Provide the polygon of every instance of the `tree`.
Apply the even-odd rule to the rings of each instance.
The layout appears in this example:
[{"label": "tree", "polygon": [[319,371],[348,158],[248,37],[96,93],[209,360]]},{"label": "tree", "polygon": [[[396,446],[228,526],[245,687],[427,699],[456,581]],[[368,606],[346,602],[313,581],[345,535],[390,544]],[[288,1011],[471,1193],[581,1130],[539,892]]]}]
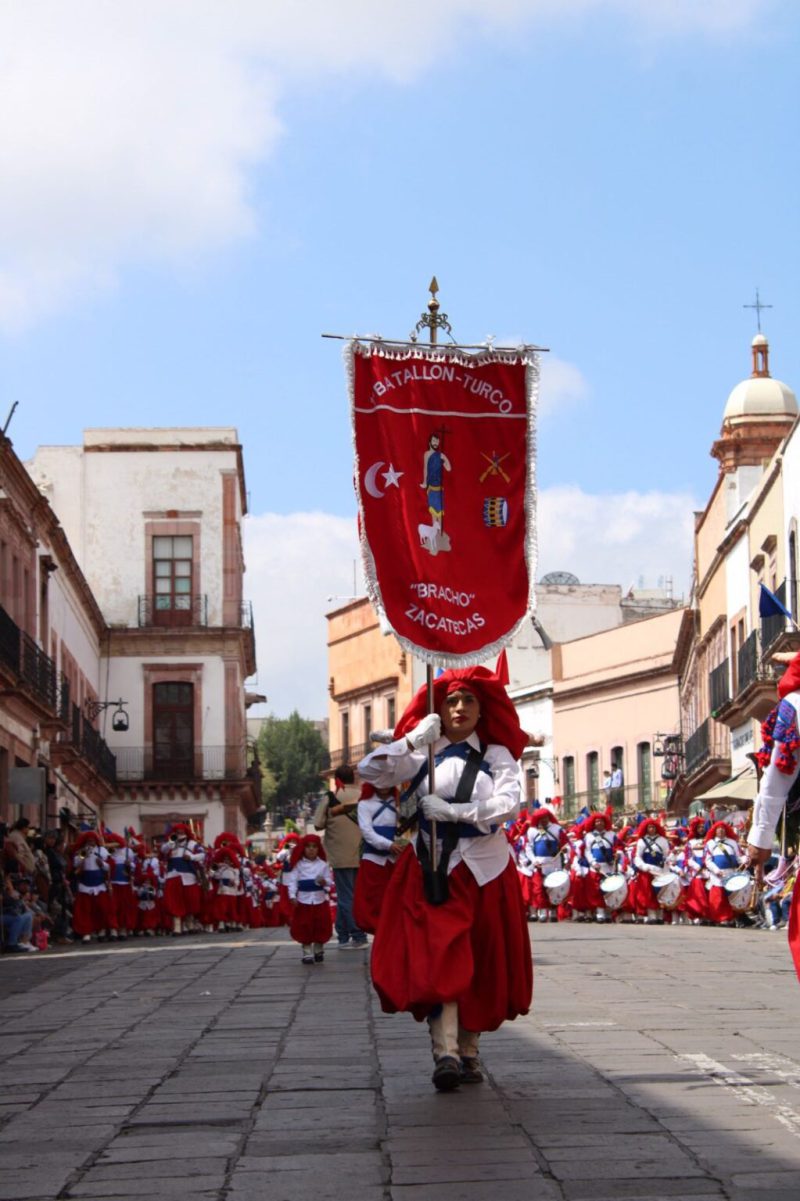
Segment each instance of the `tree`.
[{"label": "tree", "polygon": [[301,717],[295,710],[286,720],[270,716],[265,722],[258,736],[257,743],[262,762],[275,781],[275,788],[271,803],[281,806],[288,802],[305,798],[307,794],[319,792],[321,786],[320,771],[326,761],[327,749],[319,732],[311,721]]}]

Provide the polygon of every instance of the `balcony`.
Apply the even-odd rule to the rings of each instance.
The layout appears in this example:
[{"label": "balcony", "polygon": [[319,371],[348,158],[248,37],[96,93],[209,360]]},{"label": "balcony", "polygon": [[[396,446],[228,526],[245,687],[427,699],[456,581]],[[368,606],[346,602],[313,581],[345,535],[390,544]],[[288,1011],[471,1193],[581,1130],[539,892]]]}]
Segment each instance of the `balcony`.
[{"label": "balcony", "polygon": [[686,773],[691,774],[696,771],[710,756],[710,719],[706,719],[685,741],[685,751]]},{"label": "balcony", "polygon": [[171,784],[247,779],[248,774],[245,745],[207,746],[196,748],[151,745],[142,747],[119,747],[115,749],[117,781],[123,783],[141,782]]},{"label": "balcony", "polygon": [[208,598],[205,593],[191,596],[179,596],[139,595],[138,600],[138,628],[164,627],[168,628],[183,627],[204,627],[208,625]]},{"label": "balcony", "polygon": [[712,715],[730,701],[729,660],[726,659],[723,663],[709,673],[709,699]]},{"label": "balcony", "polygon": [[326,760],[321,766],[334,770],[343,765],[348,764],[354,766],[369,753],[378,748],[378,744],[367,742],[359,744],[354,744],[347,747],[329,751]]},{"label": "balcony", "polygon": [[755,629],[749,636],[737,653],[737,695],[741,694],[750,685],[757,679],[759,663],[758,633]]},{"label": "balcony", "polygon": [[78,776],[75,782],[81,784],[85,782],[82,776],[88,771],[97,775],[110,786],[115,784],[117,776],[115,755],[111,751],[102,737],[77,705],[72,704],[66,730],[59,733],[51,746],[51,755],[55,764],[59,766],[75,768]]},{"label": "balcony", "polygon": [[[761,638],[762,654],[767,654],[772,646],[785,631],[788,620],[783,613],[761,618]],[[787,584],[785,580],[775,591],[774,595],[787,609],[786,601]]]},{"label": "balcony", "polygon": [[9,690],[34,703],[38,719],[44,721],[56,718],[66,723],[69,719],[69,685],[63,676],[59,676],[54,662],[27,633],[18,626],[0,605],[0,664],[9,678]]},{"label": "balcony", "polygon": [[[648,810],[661,808],[665,801],[666,786],[660,782],[643,780],[638,783],[626,785],[621,789],[614,790],[614,799],[612,806],[614,813],[627,819],[633,815]],[[603,789],[591,789],[587,791],[563,795],[561,807],[553,810],[560,820],[574,820],[583,809],[604,812],[609,802]]]}]

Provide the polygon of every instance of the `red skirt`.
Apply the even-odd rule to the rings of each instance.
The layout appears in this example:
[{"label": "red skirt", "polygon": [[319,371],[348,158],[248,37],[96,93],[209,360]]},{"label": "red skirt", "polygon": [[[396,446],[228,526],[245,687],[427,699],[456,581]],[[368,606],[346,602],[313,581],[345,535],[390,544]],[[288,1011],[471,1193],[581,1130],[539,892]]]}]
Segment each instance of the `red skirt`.
[{"label": "red skirt", "polygon": [[605,908],[605,899],[601,887],[602,882],[604,878],[598,871],[590,870],[584,878],[584,908],[596,910]]},{"label": "red skirt", "polygon": [[547,909],[554,908],[544,885],[544,875],[540,870],[535,870],[529,880],[529,888],[528,892],[529,900],[529,904],[536,909]]},{"label": "red skirt", "polygon": [[394,863],[389,859],[384,866],[368,860],[362,859],[357,874],[353,905],[353,917],[356,925],[363,931],[374,934],[377,928],[385,893],[394,870]]},{"label": "red skirt", "polygon": [[705,886],[705,881],[699,876],[694,876],[685,892],[685,902],[683,907],[685,911],[692,919],[709,920],[710,916],[708,902],[708,892]]},{"label": "red skirt", "polygon": [[279,897],[278,904],[279,906],[280,920],[279,924],[291,924],[293,908],[289,897],[288,888],[284,883],[279,883]]},{"label": "red skirt", "polygon": [[240,924],[240,897],[233,895],[225,895],[217,894],[214,900],[213,917],[214,922],[223,923]]},{"label": "red skirt", "polygon": [[717,924],[734,921],[737,915],[730,904],[727,891],[723,887],[715,886],[707,890],[708,902],[708,915],[711,921]]},{"label": "red skirt", "polygon": [[629,894],[632,900],[632,910],[638,916],[647,916],[648,911],[660,910],[659,902],[653,887],[653,876],[646,872],[638,871],[629,887]]},{"label": "red skirt", "polygon": [[133,931],[137,928],[138,916],[138,899],[132,886],[123,884],[112,884],[112,894],[117,923],[120,929]]},{"label": "red skirt", "polygon": [[75,895],[73,907],[72,922],[74,932],[80,937],[116,928],[116,920],[114,914],[112,898],[107,890],[94,895],[78,891]]},{"label": "red skirt", "polygon": [[157,900],[152,909],[138,909],[138,924],[137,928],[142,931],[152,930],[153,931],[159,928],[161,924],[160,902]]},{"label": "red skirt", "polygon": [[586,876],[581,875],[576,870],[571,873],[571,879],[570,900],[573,910],[580,913],[585,911],[589,907],[586,897],[587,886],[586,885]]},{"label": "red skirt", "polygon": [[185,885],[180,877],[171,877],[165,881],[163,902],[165,912],[171,917],[181,918],[189,915],[196,916],[200,913],[201,903],[201,889],[197,883]]},{"label": "red skirt", "polygon": [[315,943],[325,944],[330,938],[333,928],[331,917],[331,908],[327,900],[323,903],[313,904],[297,903],[293,908],[293,913],[290,925],[290,934],[293,940],[303,945],[309,945]]},{"label": "red skirt", "polygon": [[421,867],[412,847],[401,854],[388,886],[371,956],[372,979],[384,1012],[409,1011],[420,1022],[441,1002],[457,1002],[461,1026],[472,1031],[495,1030],[505,1021],[528,1012],[532,999],[533,969],[526,917],[516,869],[511,859],[501,875],[481,888],[463,861],[449,874],[449,899],[441,906],[430,906],[424,897]]}]

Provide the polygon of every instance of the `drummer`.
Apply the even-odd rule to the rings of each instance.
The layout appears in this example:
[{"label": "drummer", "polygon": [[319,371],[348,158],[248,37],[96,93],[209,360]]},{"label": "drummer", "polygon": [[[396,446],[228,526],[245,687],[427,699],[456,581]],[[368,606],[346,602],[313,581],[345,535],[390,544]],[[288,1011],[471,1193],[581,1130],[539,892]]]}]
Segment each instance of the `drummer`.
[{"label": "drummer", "polygon": [[607,910],[601,885],[604,879],[615,873],[617,857],[619,849],[617,836],[612,827],[610,815],[606,812],[594,814],[585,820],[584,855],[588,868],[584,885],[584,903],[587,910],[594,910],[595,919],[599,922],[605,922],[607,918]]},{"label": "drummer", "polygon": [[643,818],[637,830],[633,858],[633,864],[635,875],[632,887],[632,897],[634,912],[646,922],[663,922],[663,914],[653,882],[655,876],[662,875],[666,869],[667,859],[670,852],[670,843],[662,826],[655,818]]},{"label": "drummer", "polygon": [[543,807],[531,813],[529,826],[526,832],[524,854],[530,868],[529,893],[532,920],[545,921],[556,920],[556,905],[547,892],[546,881],[550,874],[563,869],[562,850],[566,844],[566,834],[550,809]]},{"label": "drummer", "polygon": [[705,854],[704,865],[707,878],[708,904],[709,919],[715,924],[729,926],[734,925],[737,915],[731,905],[724,884],[729,878],[738,873],[745,857],[741,851],[734,831],[728,822],[718,821],[708,831],[705,838]]}]

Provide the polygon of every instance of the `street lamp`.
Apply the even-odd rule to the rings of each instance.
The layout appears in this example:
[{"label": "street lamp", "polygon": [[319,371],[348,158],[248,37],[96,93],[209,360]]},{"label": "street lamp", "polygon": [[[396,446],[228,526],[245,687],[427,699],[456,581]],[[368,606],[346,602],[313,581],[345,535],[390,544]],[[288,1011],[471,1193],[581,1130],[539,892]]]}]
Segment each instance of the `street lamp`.
[{"label": "street lamp", "polygon": [[126,732],[129,728],[129,717],[124,707],[128,702],[120,698],[116,701],[98,701],[87,699],[85,705],[87,716],[93,721],[101,711],[114,707],[114,712],[112,716],[112,729],[116,732]]}]

